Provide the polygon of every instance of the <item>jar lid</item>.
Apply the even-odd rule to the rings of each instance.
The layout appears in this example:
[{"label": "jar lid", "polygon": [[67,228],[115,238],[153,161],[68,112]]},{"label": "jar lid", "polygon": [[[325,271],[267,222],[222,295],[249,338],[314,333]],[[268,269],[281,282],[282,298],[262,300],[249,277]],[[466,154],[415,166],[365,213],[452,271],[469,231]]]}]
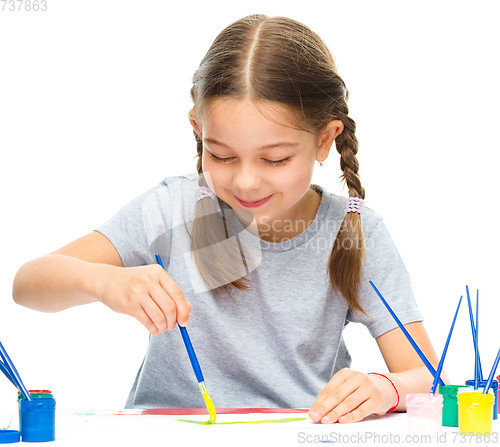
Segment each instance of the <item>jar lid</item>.
[{"label": "jar lid", "polygon": [[445,385],[443,386],[439,385],[439,393],[443,395],[446,398],[456,398],[458,391],[459,393],[462,388],[471,388],[465,385]]},{"label": "jar lid", "polygon": [[16,430],[0,430],[0,444],[3,444],[20,442],[20,432]]}]

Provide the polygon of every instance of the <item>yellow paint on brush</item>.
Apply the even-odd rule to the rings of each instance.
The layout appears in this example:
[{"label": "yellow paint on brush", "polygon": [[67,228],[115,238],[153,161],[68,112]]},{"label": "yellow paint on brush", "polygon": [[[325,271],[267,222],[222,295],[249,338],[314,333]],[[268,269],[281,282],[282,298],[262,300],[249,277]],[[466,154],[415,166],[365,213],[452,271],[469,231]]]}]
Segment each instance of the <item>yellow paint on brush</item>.
[{"label": "yellow paint on brush", "polygon": [[209,412],[209,420],[205,423],[202,424],[210,425],[215,423],[216,419],[216,411],[212,400],[211,399],[207,388],[201,385],[200,386],[200,390],[202,394],[207,408]]},{"label": "yellow paint on brush", "polygon": [[[271,419],[265,420],[247,421],[243,421],[221,422],[215,423],[215,425],[222,425],[243,424],[254,424],[277,423],[281,423],[290,422],[303,421],[309,418],[283,418],[281,419]],[[197,424],[204,425],[208,423],[198,421],[179,419],[177,421]]]}]

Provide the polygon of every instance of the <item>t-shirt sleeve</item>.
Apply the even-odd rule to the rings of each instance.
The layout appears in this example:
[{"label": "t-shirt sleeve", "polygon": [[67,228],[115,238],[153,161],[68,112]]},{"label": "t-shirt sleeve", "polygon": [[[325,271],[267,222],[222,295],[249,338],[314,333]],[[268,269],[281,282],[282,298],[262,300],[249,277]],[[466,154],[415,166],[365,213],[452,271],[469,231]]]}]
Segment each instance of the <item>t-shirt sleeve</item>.
[{"label": "t-shirt sleeve", "polygon": [[361,322],[367,327],[371,335],[375,338],[397,327],[397,324],[372,287],[368,282],[371,280],[391,307],[403,324],[423,320],[414,298],[409,274],[397,249],[382,219],[380,219],[365,242],[365,262],[362,272],[362,277],[359,291],[360,295],[361,305],[369,317],[360,312],[348,312],[347,320],[351,322]]},{"label": "t-shirt sleeve", "polygon": [[169,262],[170,244],[170,199],[167,185],[159,185],[140,195],[129,202],[107,221],[95,229],[109,239],[120,255],[124,267],[131,267],[156,263],[155,254],[159,254],[166,269]]}]

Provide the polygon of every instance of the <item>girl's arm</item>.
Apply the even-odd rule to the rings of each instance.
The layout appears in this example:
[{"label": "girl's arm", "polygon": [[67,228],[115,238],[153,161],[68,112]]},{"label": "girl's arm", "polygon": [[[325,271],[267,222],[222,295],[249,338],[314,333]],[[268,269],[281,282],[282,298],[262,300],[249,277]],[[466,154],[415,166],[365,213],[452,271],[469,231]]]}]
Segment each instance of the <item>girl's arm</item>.
[{"label": "girl's arm", "polygon": [[[416,393],[425,393],[430,392],[434,378],[425,366],[401,330],[398,328],[390,331],[378,337],[376,340],[390,373],[384,374],[392,380],[398,390],[400,397],[400,401],[396,411],[406,411],[406,395]],[[405,326],[431,363],[436,370],[439,360],[435,352],[422,322],[416,322],[405,325]],[[440,376],[446,385],[450,383],[443,369]]]},{"label": "girl's arm", "polygon": [[42,312],[57,312],[75,306],[98,301],[97,296],[97,279],[100,273],[109,266],[123,267],[121,259],[115,248],[105,236],[98,232],[94,231],[51,253],[29,261],[22,265],[15,276],[13,284],[13,298],[16,303]]},{"label": "girl's arm", "polygon": [[124,268],[120,256],[111,242],[101,233],[94,231],[49,254],[30,261],[21,266],[13,281],[13,298],[16,303],[37,310],[47,312],[56,312],[75,306],[100,301],[114,311],[132,316],[144,325],[152,335],[157,335],[161,332],[174,329],[177,321],[182,325],[186,325],[192,308],[174,281],[163,268],[155,264],[136,267]]},{"label": "girl's arm", "polygon": [[[372,414],[383,415],[397,403],[397,394],[389,380],[381,376],[375,375],[368,375],[348,368],[344,368],[335,374],[310,408],[309,415],[313,421],[325,423],[342,422],[357,422]],[[406,411],[406,395],[412,393],[430,393],[433,378],[400,329],[396,328],[380,336],[376,340],[390,373],[385,374],[394,384],[399,394],[399,403],[396,410],[401,411]],[[420,321],[404,325],[436,370],[438,359],[423,325]],[[445,383],[449,383],[443,370],[441,377]]]}]

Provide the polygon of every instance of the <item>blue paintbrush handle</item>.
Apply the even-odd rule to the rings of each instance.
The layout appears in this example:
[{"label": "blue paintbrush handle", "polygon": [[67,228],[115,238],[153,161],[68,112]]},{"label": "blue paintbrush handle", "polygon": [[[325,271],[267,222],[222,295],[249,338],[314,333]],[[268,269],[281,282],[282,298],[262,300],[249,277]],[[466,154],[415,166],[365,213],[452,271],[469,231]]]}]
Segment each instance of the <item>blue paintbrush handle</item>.
[{"label": "blue paintbrush handle", "polygon": [[4,365],[8,370],[12,378],[15,382],[17,384],[17,388],[21,391],[28,400],[31,400],[31,397],[28,391],[25,387],[18,372],[15,367],[7,353],[1,342],[0,343],[0,355],[4,361]]},{"label": "blue paintbrush handle", "polygon": [[17,388],[17,386],[15,382],[10,374],[8,369],[6,367],[2,361],[0,361],[0,369],[9,380],[11,381],[13,385]]},{"label": "blue paintbrush handle", "polygon": [[500,348],[494,361],[493,366],[488,377],[485,387],[483,391],[483,394],[487,394],[491,385],[499,363],[500,361]]},{"label": "blue paintbrush handle", "polygon": [[475,331],[475,357],[474,378],[474,389],[477,390],[479,386],[479,370],[478,363],[479,365],[478,346],[478,299],[476,299],[476,319],[475,324],[476,322]]},{"label": "blue paintbrush handle", "polygon": [[[436,371],[431,364],[425,355],[418,346],[407,330],[391,308],[390,306],[384,298],[371,280],[369,282],[385,306],[407,338],[410,343],[413,347],[425,365],[431,373],[434,378],[436,375]],[[439,380],[439,384],[444,386],[445,385],[441,378]]]},{"label": "blue paintbrush handle", "polygon": [[157,253],[155,256],[156,259],[158,264],[164,269],[164,266],[160,257]]},{"label": "blue paintbrush handle", "polygon": [[[204,381],[203,375],[193,347],[189,336],[186,327],[178,326],[180,330],[187,352],[195,374],[197,379],[199,383]],[[159,265],[164,268],[162,261],[159,255],[156,253],[155,257]]]},{"label": "blue paintbrush handle", "polygon": [[438,381],[440,377],[444,363],[445,358],[450,341],[459,310],[461,303],[463,297],[461,295],[454,317],[452,323],[445,345],[439,364],[437,370],[436,376],[435,376],[431,390],[431,394],[435,393],[437,387]]},{"label": "blue paintbrush handle", "polygon": [[[473,314],[470,297],[468,285],[466,285],[466,289],[467,295],[468,305],[470,321],[472,333],[474,349],[475,349],[476,345],[476,331]],[[479,380],[483,380],[483,376],[480,357],[479,352],[478,353],[478,366],[479,370],[478,372],[479,376]]]},{"label": "blue paintbrush handle", "polygon": [[189,358],[191,362],[194,372],[199,383],[204,381],[203,375],[198,361],[192,345],[186,327],[178,326],[181,332],[182,337],[188,353]]}]

